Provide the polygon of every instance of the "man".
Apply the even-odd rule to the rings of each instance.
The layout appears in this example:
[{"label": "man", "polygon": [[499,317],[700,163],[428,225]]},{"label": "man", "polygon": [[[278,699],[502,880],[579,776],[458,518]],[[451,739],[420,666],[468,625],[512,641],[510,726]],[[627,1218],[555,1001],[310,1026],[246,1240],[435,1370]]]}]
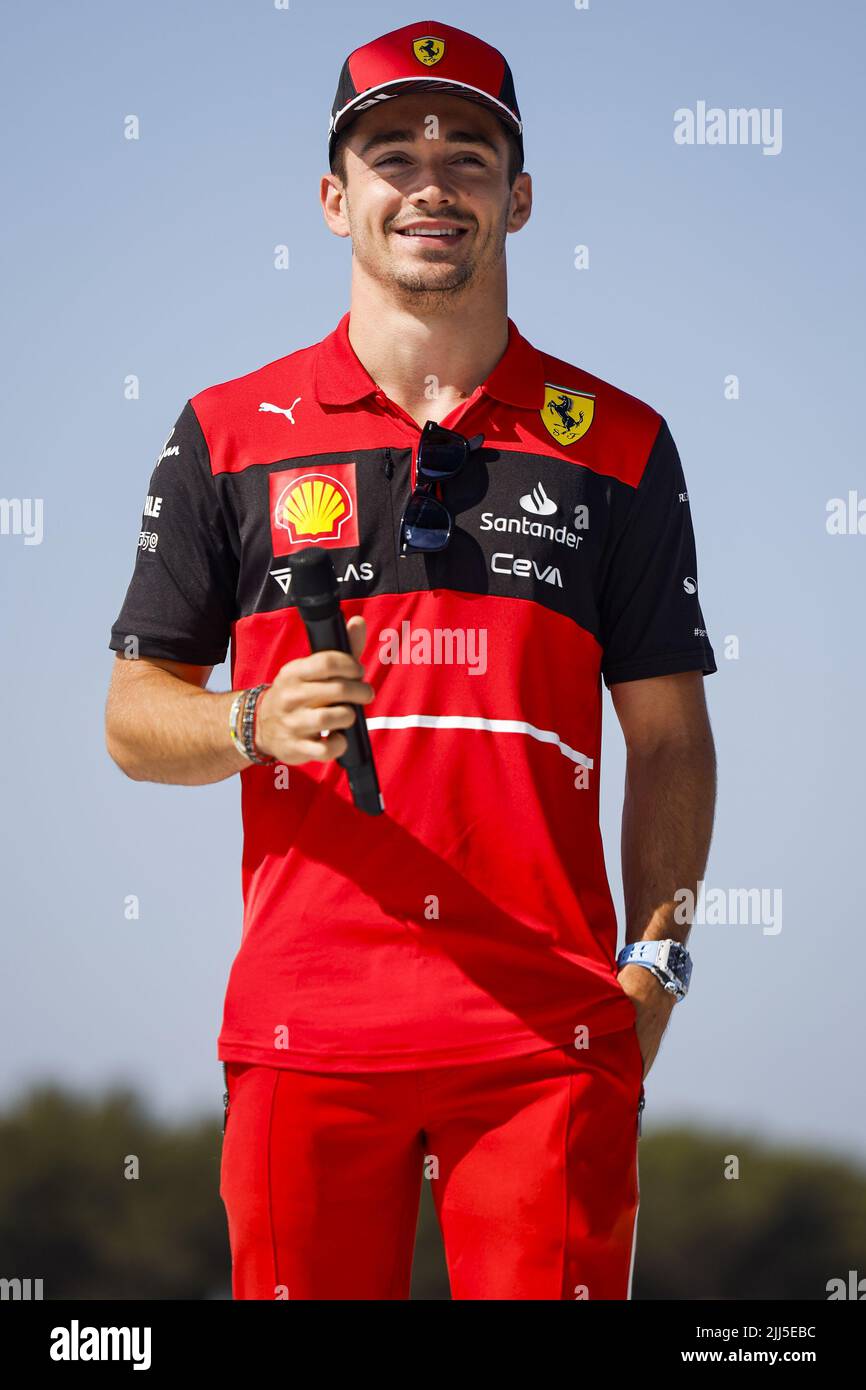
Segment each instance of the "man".
[{"label": "man", "polygon": [[[244,826],[242,943],[232,967],[218,1047],[228,1084],[220,1192],[227,1210],[235,1298],[407,1299],[422,1175],[431,1180],[455,1299],[630,1298],[638,1201],[637,1147],[645,1078],[691,969],[674,895],[703,876],[711,829],[716,768],[701,683],[716,668],[697,597],[694,540],[681,464],[666,423],[652,408],[582,369],[534,349],[507,315],[505,241],[529,220],[532,193],[511,71],[498,50],[454,28],[426,20],[377,39],[351,54],[338,81],[321,201],[329,230],[352,241],[351,309],[323,341],[190,398],[153,471],[135,571],[110,643],[117,655],[107,711],[107,748],[133,779],[202,785],[240,773]],[[622,838],[628,956],[617,971],[616,924],[598,825],[602,677],[609,687],[629,751]],[[291,591],[290,557],[314,543],[331,552],[354,654],[310,651]],[[365,711],[386,811],[370,817],[354,807],[339,758],[358,705]],[[231,692],[204,689],[231,641]]]}]

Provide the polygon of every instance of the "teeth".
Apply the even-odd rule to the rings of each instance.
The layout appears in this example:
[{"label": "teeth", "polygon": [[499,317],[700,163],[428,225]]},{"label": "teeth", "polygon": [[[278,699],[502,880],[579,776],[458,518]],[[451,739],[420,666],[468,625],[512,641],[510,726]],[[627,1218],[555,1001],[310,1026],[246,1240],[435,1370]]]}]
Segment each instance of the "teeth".
[{"label": "teeth", "polygon": [[423,230],[407,229],[402,232],[403,235],[416,236],[435,236],[439,237],[446,236],[455,236],[460,234],[457,229],[443,230]]}]

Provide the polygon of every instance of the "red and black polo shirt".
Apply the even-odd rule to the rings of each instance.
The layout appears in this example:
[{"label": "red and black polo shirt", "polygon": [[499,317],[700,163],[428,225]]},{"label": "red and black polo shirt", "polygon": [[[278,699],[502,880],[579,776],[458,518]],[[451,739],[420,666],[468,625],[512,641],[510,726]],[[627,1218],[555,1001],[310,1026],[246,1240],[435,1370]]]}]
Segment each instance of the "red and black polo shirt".
[{"label": "red and black polo shirt", "polygon": [[442,494],[455,519],[452,540],[442,553],[399,555],[399,521],[413,482],[420,425],[379,389],[350,346],[348,313],[323,341],[195,395],[185,404],[153,470],[132,580],[111,636],[111,648],[188,663],[219,665],[230,645],[232,689],[272,680],[284,662],[309,654],[304,628],[292,600],[286,557],[313,542],[332,551],[344,613],[366,617],[365,675],[377,694],[365,710],[386,813],[372,818],[355,809],[340,765],[252,766],[242,772],[244,931],[230,974],[218,1058],[314,1070],[397,1069],[510,1056],[569,1041],[582,1023],[598,1034],[634,1025],[634,1007],[615,978],[616,922],[598,829],[602,684],[716,667],[698,599],[694,534],[681,462],[666,422],[648,405],[577,367],[533,348],[509,318],[508,348],[488,379],[440,423],[484,442]]}]

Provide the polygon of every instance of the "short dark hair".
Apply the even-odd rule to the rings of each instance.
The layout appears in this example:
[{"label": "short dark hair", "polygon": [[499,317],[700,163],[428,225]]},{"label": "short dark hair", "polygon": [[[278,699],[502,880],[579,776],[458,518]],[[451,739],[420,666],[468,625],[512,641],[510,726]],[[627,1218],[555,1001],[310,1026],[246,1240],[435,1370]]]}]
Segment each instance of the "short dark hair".
[{"label": "short dark hair", "polygon": [[[507,171],[509,187],[513,187],[517,175],[523,171],[524,159],[520,143],[514,131],[502,122],[501,127],[506,136],[508,144],[508,167]],[[346,132],[337,135],[330,162],[330,168],[332,173],[338,176],[344,185],[347,181],[345,165],[345,148]]]}]

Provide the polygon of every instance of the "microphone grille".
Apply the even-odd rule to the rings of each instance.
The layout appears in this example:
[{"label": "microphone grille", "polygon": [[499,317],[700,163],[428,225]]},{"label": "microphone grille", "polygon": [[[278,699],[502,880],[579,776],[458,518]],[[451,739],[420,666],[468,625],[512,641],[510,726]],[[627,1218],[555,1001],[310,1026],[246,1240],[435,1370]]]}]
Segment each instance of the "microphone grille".
[{"label": "microphone grille", "polygon": [[309,546],[289,557],[287,563],[291,571],[291,587],[292,597],[297,601],[329,594],[336,594],[337,586],[336,574],[330,554],[320,546]]}]

